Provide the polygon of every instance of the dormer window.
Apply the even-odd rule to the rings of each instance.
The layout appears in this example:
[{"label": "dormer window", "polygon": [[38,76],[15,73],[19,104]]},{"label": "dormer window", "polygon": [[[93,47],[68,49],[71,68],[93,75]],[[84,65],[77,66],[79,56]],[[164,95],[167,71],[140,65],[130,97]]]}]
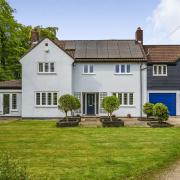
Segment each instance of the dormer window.
[{"label": "dormer window", "polygon": [[55,63],[53,62],[39,62],[38,65],[38,73],[55,73]]},{"label": "dormer window", "polygon": [[153,65],[153,76],[167,76],[167,65]]}]

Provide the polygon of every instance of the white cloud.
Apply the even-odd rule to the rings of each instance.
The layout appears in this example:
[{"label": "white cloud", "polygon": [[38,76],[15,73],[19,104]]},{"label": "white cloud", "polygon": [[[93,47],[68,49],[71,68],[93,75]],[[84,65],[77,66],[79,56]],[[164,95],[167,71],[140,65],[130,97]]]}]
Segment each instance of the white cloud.
[{"label": "white cloud", "polygon": [[157,43],[162,44],[180,44],[180,0],[160,0],[159,4],[158,5],[154,10],[151,16],[147,18],[147,28],[144,30],[148,32],[147,33],[148,37],[146,43],[157,44]]}]

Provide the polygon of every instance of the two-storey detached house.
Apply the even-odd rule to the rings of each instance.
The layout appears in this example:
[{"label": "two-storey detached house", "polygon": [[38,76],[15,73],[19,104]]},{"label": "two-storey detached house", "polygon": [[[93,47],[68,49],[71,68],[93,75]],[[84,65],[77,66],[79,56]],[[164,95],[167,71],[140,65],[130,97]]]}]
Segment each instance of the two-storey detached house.
[{"label": "two-storey detached house", "polygon": [[[81,107],[76,113],[83,115],[105,115],[105,112],[101,105],[103,98],[107,96],[114,95],[118,97],[121,102],[121,107],[114,113],[118,116],[126,116],[129,114],[134,117],[138,117],[142,115],[142,106],[147,100],[147,70],[146,65],[147,61],[142,44],[142,30],[139,28],[136,33],[136,40],[80,40],[64,41],[62,40],[54,42],[48,39],[47,38],[37,43],[36,32],[32,31],[33,43],[34,45],[32,49],[22,57],[20,61],[22,65],[22,84],[21,81],[0,82],[0,114],[3,116],[19,116],[31,118],[50,118],[63,116],[63,113],[58,110],[58,98],[66,93],[73,94],[78,97],[81,103]],[[13,83],[18,85],[18,89],[15,85],[11,87]]]}]

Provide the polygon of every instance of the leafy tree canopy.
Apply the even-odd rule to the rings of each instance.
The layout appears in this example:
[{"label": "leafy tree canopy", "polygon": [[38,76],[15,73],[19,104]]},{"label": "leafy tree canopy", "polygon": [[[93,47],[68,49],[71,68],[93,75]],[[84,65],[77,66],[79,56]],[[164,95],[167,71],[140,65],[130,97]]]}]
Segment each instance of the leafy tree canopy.
[{"label": "leafy tree canopy", "polygon": [[[10,6],[6,0],[0,0],[0,81],[4,80],[19,79],[21,78],[21,66],[19,60],[22,55],[30,48],[31,44],[31,34],[32,26],[26,26],[17,22],[14,17],[13,15],[16,11]],[[41,26],[37,26],[36,28],[37,28],[40,34],[40,39],[47,37],[48,37],[53,40],[56,39],[56,33],[58,29],[57,27],[49,27],[45,28]]]}]

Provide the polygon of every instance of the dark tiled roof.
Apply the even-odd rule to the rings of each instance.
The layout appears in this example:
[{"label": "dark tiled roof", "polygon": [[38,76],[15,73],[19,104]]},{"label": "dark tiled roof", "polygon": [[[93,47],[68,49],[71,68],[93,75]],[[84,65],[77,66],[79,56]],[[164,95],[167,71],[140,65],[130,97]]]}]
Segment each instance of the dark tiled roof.
[{"label": "dark tiled roof", "polygon": [[11,80],[9,81],[0,81],[0,89],[21,89],[22,84],[21,86],[21,80]]},{"label": "dark tiled roof", "polygon": [[62,48],[77,61],[91,61],[89,60],[98,61],[115,61],[113,60],[120,61],[125,61],[127,58],[127,61],[142,61],[146,60],[144,51],[142,45],[138,43],[137,44],[135,40],[65,40],[67,41],[60,40],[62,41],[56,41],[57,45]]},{"label": "dark tiled roof", "polygon": [[148,62],[151,63],[175,63],[180,57],[180,45],[144,45],[144,49],[147,56]]}]

